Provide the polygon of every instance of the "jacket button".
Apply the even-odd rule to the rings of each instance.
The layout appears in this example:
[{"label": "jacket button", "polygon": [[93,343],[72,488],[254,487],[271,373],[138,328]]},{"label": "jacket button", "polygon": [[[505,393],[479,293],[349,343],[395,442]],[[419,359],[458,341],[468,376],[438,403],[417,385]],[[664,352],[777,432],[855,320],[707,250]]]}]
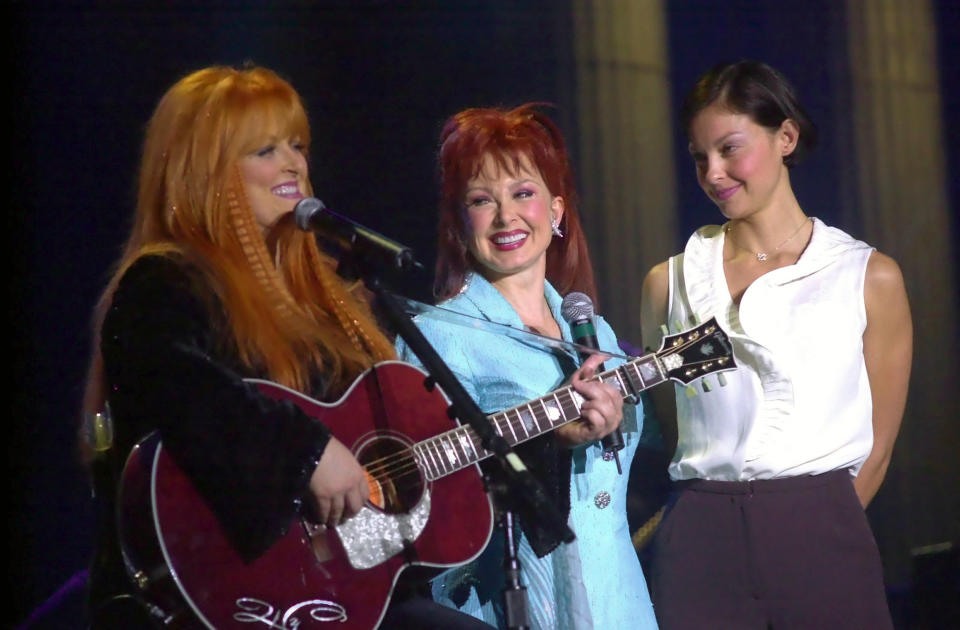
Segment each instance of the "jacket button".
[{"label": "jacket button", "polygon": [[594,500],[595,505],[600,509],[604,509],[609,505],[611,501],[611,497],[609,493],[605,491],[600,491],[595,495]]}]

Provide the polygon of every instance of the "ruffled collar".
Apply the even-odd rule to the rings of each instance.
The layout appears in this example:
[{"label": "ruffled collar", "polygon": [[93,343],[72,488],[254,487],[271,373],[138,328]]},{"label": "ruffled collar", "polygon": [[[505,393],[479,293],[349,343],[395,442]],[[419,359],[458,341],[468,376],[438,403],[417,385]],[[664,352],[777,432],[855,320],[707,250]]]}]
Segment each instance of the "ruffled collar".
[{"label": "ruffled collar", "polygon": [[[700,228],[689,239],[684,251],[683,272],[688,298],[693,311],[697,313],[710,313],[730,324],[730,316],[735,309],[726,281],[723,265],[724,231],[720,225],[709,225]],[[810,275],[824,268],[851,250],[869,248],[867,244],[853,238],[841,230],[829,226],[813,216],[813,228],[810,241],[796,263],[767,272],[759,278],[772,285],[784,285]]]}]

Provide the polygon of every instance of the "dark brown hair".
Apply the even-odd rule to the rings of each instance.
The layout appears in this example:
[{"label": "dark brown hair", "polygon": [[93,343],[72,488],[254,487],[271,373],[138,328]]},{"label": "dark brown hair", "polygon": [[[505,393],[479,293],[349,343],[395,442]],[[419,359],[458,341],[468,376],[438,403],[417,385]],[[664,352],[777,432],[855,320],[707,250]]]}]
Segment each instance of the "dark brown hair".
[{"label": "dark brown hair", "polygon": [[799,138],[795,150],[784,158],[784,163],[788,168],[798,164],[817,143],[817,129],[798,101],[795,89],[783,75],[773,68],[761,62],[750,60],[742,60],[735,63],[717,65],[702,75],[687,95],[680,109],[680,123],[684,133],[689,135],[690,125],[698,113],[707,107],[716,103],[735,112],[749,116],[753,122],[769,129],[778,129],[785,119],[792,119],[799,126]]}]

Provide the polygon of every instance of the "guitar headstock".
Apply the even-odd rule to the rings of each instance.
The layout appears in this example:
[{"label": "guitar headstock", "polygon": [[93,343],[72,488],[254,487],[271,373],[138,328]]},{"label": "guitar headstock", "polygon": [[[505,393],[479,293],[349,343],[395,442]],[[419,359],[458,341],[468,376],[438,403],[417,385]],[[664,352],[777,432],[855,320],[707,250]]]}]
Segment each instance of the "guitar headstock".
[{"label": "guitar headstock", "polygon": [[656,354],[671,379],[686,385],[709,374],[735,369],[737,367],[733,357],[732,347],[727,336],[717,323],[715,317],[697,326],[676,334],[665,335]]}]

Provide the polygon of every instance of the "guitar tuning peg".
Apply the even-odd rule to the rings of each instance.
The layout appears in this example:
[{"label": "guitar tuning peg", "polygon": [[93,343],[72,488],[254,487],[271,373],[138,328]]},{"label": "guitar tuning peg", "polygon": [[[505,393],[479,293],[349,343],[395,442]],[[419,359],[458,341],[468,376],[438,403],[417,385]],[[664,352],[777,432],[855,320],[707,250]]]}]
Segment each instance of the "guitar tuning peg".
[{"label": "guitar tuning peg", "polygon": [[682,324],[679,320],[675,320],[673,324],[674,326],[674,331],[677,333],[681,332],[685,329],[684,328]]},{"label": "guitar tuning peg", "polygon": [[693,326],[698,326],[701,324],[701,320],[699,316],[695,313],[693,313],[690,317]]},{"label": "guitar tuning peg", "polygon": [[712,388],[709,383],[706,379],[705,379],[701,381],[701,386],[703,390],[705,393],[709,393],[712,389]]},{"label": "guitar tuning peg", "polygon": [[727,381],[724,374],[722,372],[717,374],[717,380],[721,387],[723,387],[727,385]]},{"label": "guitar tuning peg", "polygon": [[669,330],[665,324],[661,324],[660,326],[660,330],[663,336],[667,336],[669,334]]},{"label": "guitar tuning peg", "polygon": [[688,398],[693,398],[697,396],[697,392],[696,388],[689,384],[686,388],[686,394]]}]

